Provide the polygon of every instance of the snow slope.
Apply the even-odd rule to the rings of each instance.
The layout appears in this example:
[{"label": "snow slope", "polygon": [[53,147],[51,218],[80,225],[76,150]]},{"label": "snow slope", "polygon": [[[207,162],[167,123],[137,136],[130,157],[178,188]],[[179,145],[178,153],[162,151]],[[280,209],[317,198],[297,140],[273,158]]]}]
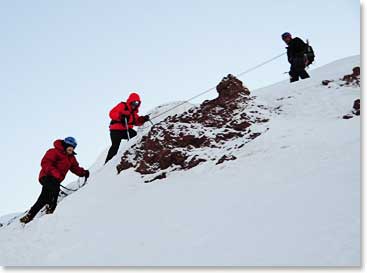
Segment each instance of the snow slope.
[{"label": "snow slope", "polygon": [[[173,102],[161,105],[147,112],[151,117],[155,117],[154,120],[155,123],[162,121],[170,115],[175,114],[180,114],[195,106],[189,102],[181,101]],[[61,188],[61,195],[58,200],[59,203],[65,198],[65,194],[70,195],[74,193],[82,187],[86,185],[84,178],[78,178],[77,180],[66,185],[62,184],[65,188]],[[120,151],[124,151],[130,148],[132,145],[141,140],[142,136],[146,135],[149,131],[151,126],[149,125],[146,125],[135,128],[139,134],[132,141],[128,142],[122,142],[120,146]],[[109,147],[107,147],[97,158],[95,162],[89,169],[91,176],[95,175],[103,168],[105,160]],[[26,213],[24,212],[18,212],[0,216],[0,228],[10,225],[14,222],[20,220],[18,219]],[[120,160],[120,156],[116,156],[108,163],[114,165],[115,167]],[[44,209],[39,212],[36,216],[36,218],[44,217],[45,213]]]},{"label": "snow slope", "polygon": [[[87,185],[61,202],[54,214],[40,217],[24,227],[16,222],[0,229],[0,265],[7,266],[39,265],[164,266],[358,266],[360,262],[360,116],[345,121],[342,116],[350,111],[354,100],[360,97],[360,87],[334,85],[330,88],[321,85],[321,81],[327,79],[338,79],[351,72],[353,67],[360,64],[360,56],[354,56],[330,64],[310,72],[312,78],[292,84],[283,82],[252,92],[258,102],[279,112],[269,112],[268,131],[252,141],[236,153],[237,160],[225,162],[219,166],[209,161],[189,170],[170,173],[166,179],[146,184],[138,173],[128,170],[117,176],[115,167],[121,158],[117,156],[102,169],[104,154],[100,156],[93,168],[93,174]],[[121,147],[119,154],[139,140],[137,138]]]}]

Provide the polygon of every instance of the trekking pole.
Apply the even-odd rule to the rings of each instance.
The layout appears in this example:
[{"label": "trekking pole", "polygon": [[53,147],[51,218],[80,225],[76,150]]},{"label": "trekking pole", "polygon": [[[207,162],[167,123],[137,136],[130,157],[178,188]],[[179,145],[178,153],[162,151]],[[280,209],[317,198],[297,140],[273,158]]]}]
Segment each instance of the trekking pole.
[{"label": "trekking pole", "polygon": [[125,124],[127,131],[128,141],[130,141],[130,137],[128,125],[126,117],[125,118]]}]

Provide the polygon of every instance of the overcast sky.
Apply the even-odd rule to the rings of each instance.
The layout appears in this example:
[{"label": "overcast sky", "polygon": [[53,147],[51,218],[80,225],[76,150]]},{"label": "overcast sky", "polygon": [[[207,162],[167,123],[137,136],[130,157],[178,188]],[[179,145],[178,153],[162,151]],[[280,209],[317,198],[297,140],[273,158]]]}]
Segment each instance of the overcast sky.
[{"label": "overcast sky", "polygon": [[[79,143],[77,150],[79,163],[87,169],[110,143],[108,128],[108,111],[132,91],[138,92],[142,98],[141,114],[160,104],[188,98],[216,84],[228,73],[236,74],[283,52],[285,46],[279,37],[285,30],[304,39],[308,38],[317,55],[314,68],[346,56],[360,54],[360,21],[359,0],[329,0],[231,1],[199,0],[175,1],[80,1],[76,0],[50,1],[0,1],[0,77],[2,132],[0,147],[3,153],[1,164],[0,216],[4,214],[28,209],[38,196],[41,188],[37,181],[42,156],[56,138],[63,138],[70,135],[76,137]],[[264,67],[246,75],[240,79],[252,90],[287,78],[288,64],[284,57]],[[194,101],[198,102],[215,96],[215,92]],[[75,176],[69,175],[64,183],[74,180]]]}]

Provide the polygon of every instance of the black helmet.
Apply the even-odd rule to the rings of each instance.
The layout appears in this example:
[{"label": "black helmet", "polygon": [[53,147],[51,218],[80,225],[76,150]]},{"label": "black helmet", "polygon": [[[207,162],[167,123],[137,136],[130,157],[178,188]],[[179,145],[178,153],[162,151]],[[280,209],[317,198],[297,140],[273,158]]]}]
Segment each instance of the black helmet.
[{"label": "black helmet", "polygon": [[281,36],[281,37],[283,40],[287,37],[291,37],[291,33],[287,32],[284,32]]}]

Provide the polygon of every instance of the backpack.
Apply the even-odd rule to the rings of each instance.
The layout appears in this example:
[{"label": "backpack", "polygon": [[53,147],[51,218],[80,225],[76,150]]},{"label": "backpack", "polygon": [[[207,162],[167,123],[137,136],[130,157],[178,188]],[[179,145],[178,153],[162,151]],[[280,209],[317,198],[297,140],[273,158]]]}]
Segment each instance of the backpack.
[{"label": "backpack", "polygon": [[307,39],[305,54],[306,57],[308,62],[307,66],[313,63],[315,58],[315,54],[313,50],[312,46],[310,46],[308,41]]}]

